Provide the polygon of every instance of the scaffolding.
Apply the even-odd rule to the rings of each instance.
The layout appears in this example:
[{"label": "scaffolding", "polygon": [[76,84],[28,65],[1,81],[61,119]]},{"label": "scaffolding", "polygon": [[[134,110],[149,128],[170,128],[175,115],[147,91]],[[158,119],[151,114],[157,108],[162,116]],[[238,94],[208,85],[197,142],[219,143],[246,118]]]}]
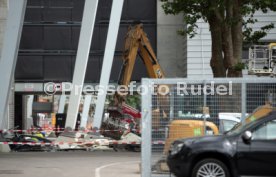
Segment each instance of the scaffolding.
[{"label": "scaffolding", "polygon": [[272,43],[268,45],[256,45],[252,46],[249,50],[249,61],[248,70],[249,68],[248,74],[252,75],[263,76],[272,76],[272,77],[276,76],[276,43]]}]

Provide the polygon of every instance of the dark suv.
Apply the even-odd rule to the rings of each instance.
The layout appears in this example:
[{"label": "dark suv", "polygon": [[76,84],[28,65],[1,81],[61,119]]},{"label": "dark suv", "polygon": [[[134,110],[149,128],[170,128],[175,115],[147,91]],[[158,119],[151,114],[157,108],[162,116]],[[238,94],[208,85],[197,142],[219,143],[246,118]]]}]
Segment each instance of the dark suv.
[{"label": "dark suv", "polygon": [[171,146],[167,160],[170,171],[178,177],[227,177],[250,176],[276,176],[276,110],[263,117],[243,126],[239,126],[233,130],[224,135],[199,137],[176,140]]}]

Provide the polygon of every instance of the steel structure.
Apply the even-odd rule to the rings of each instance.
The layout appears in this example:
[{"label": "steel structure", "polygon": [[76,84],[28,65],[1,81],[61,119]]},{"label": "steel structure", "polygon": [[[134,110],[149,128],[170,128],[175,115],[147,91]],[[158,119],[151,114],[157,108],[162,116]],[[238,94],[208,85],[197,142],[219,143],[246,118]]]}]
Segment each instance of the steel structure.
[{"label": "steel structure", "polygon": [[103,91],[98,92],[96,105],[94,118],[93,123],[93,127],[98,128],[102,127],[101,126],[104,109],[107,92],[107,90],[110,78],[114,55],[117,39],[119,28],[122,11],[124,2],[124,0],[113,0],[110,18],[110,22],[108,30],[106,45],[105,50],[103,63],[101,73],[100,81],[99,85],[102,90]]},{"label": "steel structure", "polygon": [[80,127],[84,127],[85,128],[87,124],[87,119],[88,121],[90,107],[92,99],[92,95],[85,95],[85,99],[83,104],[83,108],[81,118],[81,122]]},{"label": "steel structure", "polygon": [[77,116],[79,109],[80,102],[82,94],[82,89],[84,82],[87,65],[90,50],[91,46],[91,43],[94,27],[96,16],[97,9],[98,5],[98,0],[86,0],[85,3],[83,16],[82,23],[78,48],[74,71],[72,87],[69,100],[69,104],[66,121],[65,127],[69,127],[74,128],[76,124]]},{"label": "steel structure", "polygon": [[250,48],[249,49],[249,54],[248,73],[252,75],[255,75],[260,76],[265,75],[276,76],[276,43],[272,43],[268,45],[255,45]]}]

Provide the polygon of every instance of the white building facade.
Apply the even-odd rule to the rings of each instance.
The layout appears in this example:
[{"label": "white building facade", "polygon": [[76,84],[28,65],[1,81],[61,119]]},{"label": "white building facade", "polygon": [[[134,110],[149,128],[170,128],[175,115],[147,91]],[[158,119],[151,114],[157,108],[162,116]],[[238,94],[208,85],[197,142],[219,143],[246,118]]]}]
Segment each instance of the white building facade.
[{"label": "white building facade", "polygon": [[[210,66],[211,50],[211,35],[209,31],[209,27],[208,23],[204,22],[203,20],[199,20],[198,23],[198,35],[197,35],[193,38],[187,38],[187,77],[190,78],[201,78],[205,77],[209,78],[214,76],[213,75],[212,70]],[[261,12],[257,12],[255,15],[255,18],[258,19],[258,22],[252,25],[254,31],[255,30],[259,30],[261,27],[266,25],[272,23],[276,24],[276,12],[269,12],[265,14]],[[262,42],[276,42],[276,28],[275,28],[271,30],[270,30],[267,36],[261,39]],[[244,59],[247,59],[247,56],[244,56]]]}]

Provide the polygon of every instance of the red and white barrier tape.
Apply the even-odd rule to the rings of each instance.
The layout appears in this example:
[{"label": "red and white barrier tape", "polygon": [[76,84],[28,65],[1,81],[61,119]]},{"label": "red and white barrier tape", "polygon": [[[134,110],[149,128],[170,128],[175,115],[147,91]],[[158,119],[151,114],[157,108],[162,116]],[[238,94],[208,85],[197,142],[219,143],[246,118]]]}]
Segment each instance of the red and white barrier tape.
[{"label": "red and white barrier tape", "polygon": [[[39,131],[40,132],[47,131],[52,132],[50,131],[55,132],[82,132],[86,133],[91,132],[97,133],[95,132],[122,132],[125,130],[53,130],[49,129],[41,130],[29,129],[31,130],[0,130],[0,133],[7,132],[15,133],[14,132],[20,133],[31,132],[35,132]],[[132,129],[132,131],[136,132],[140,131],[137,129]]]},{"label": "red and white barrier tape", "polygon": [[[87,133],[91,132],[91,133],[108,132],[124,132],[124,130],[72,130],[56,129],[30,129],[26,130],[0,130],[0,133],[6,132],[15,133],[15,132],[18,133],[27,133],[40,131],[41,132],[45,131],[61,133],[64,132],[80,132]],[[152,129],[152,132],[157,131],[163,131],[167,130],[164,128],[159,128],[161,129]],[[131,129],[131,131],[136,132],[140,132],[140,130],[138,129]]]},{"label": "red and white barrier tape", "polygon": [[[72,144],[83,145],[92,145],[96,144],[98,145],[100,143],[94,142],[53,142],[49,143],[41,142],[0,142],[0,144],[11,145],[63,145],[67,144],[72,145]],[[131,142],[115,141],[109,141],[109,144],[118,145],[139,145],[142,143],[140,142]],[[154,145],[163,145],[166,143],[163,141],[155,141],[151,143]]]}]

